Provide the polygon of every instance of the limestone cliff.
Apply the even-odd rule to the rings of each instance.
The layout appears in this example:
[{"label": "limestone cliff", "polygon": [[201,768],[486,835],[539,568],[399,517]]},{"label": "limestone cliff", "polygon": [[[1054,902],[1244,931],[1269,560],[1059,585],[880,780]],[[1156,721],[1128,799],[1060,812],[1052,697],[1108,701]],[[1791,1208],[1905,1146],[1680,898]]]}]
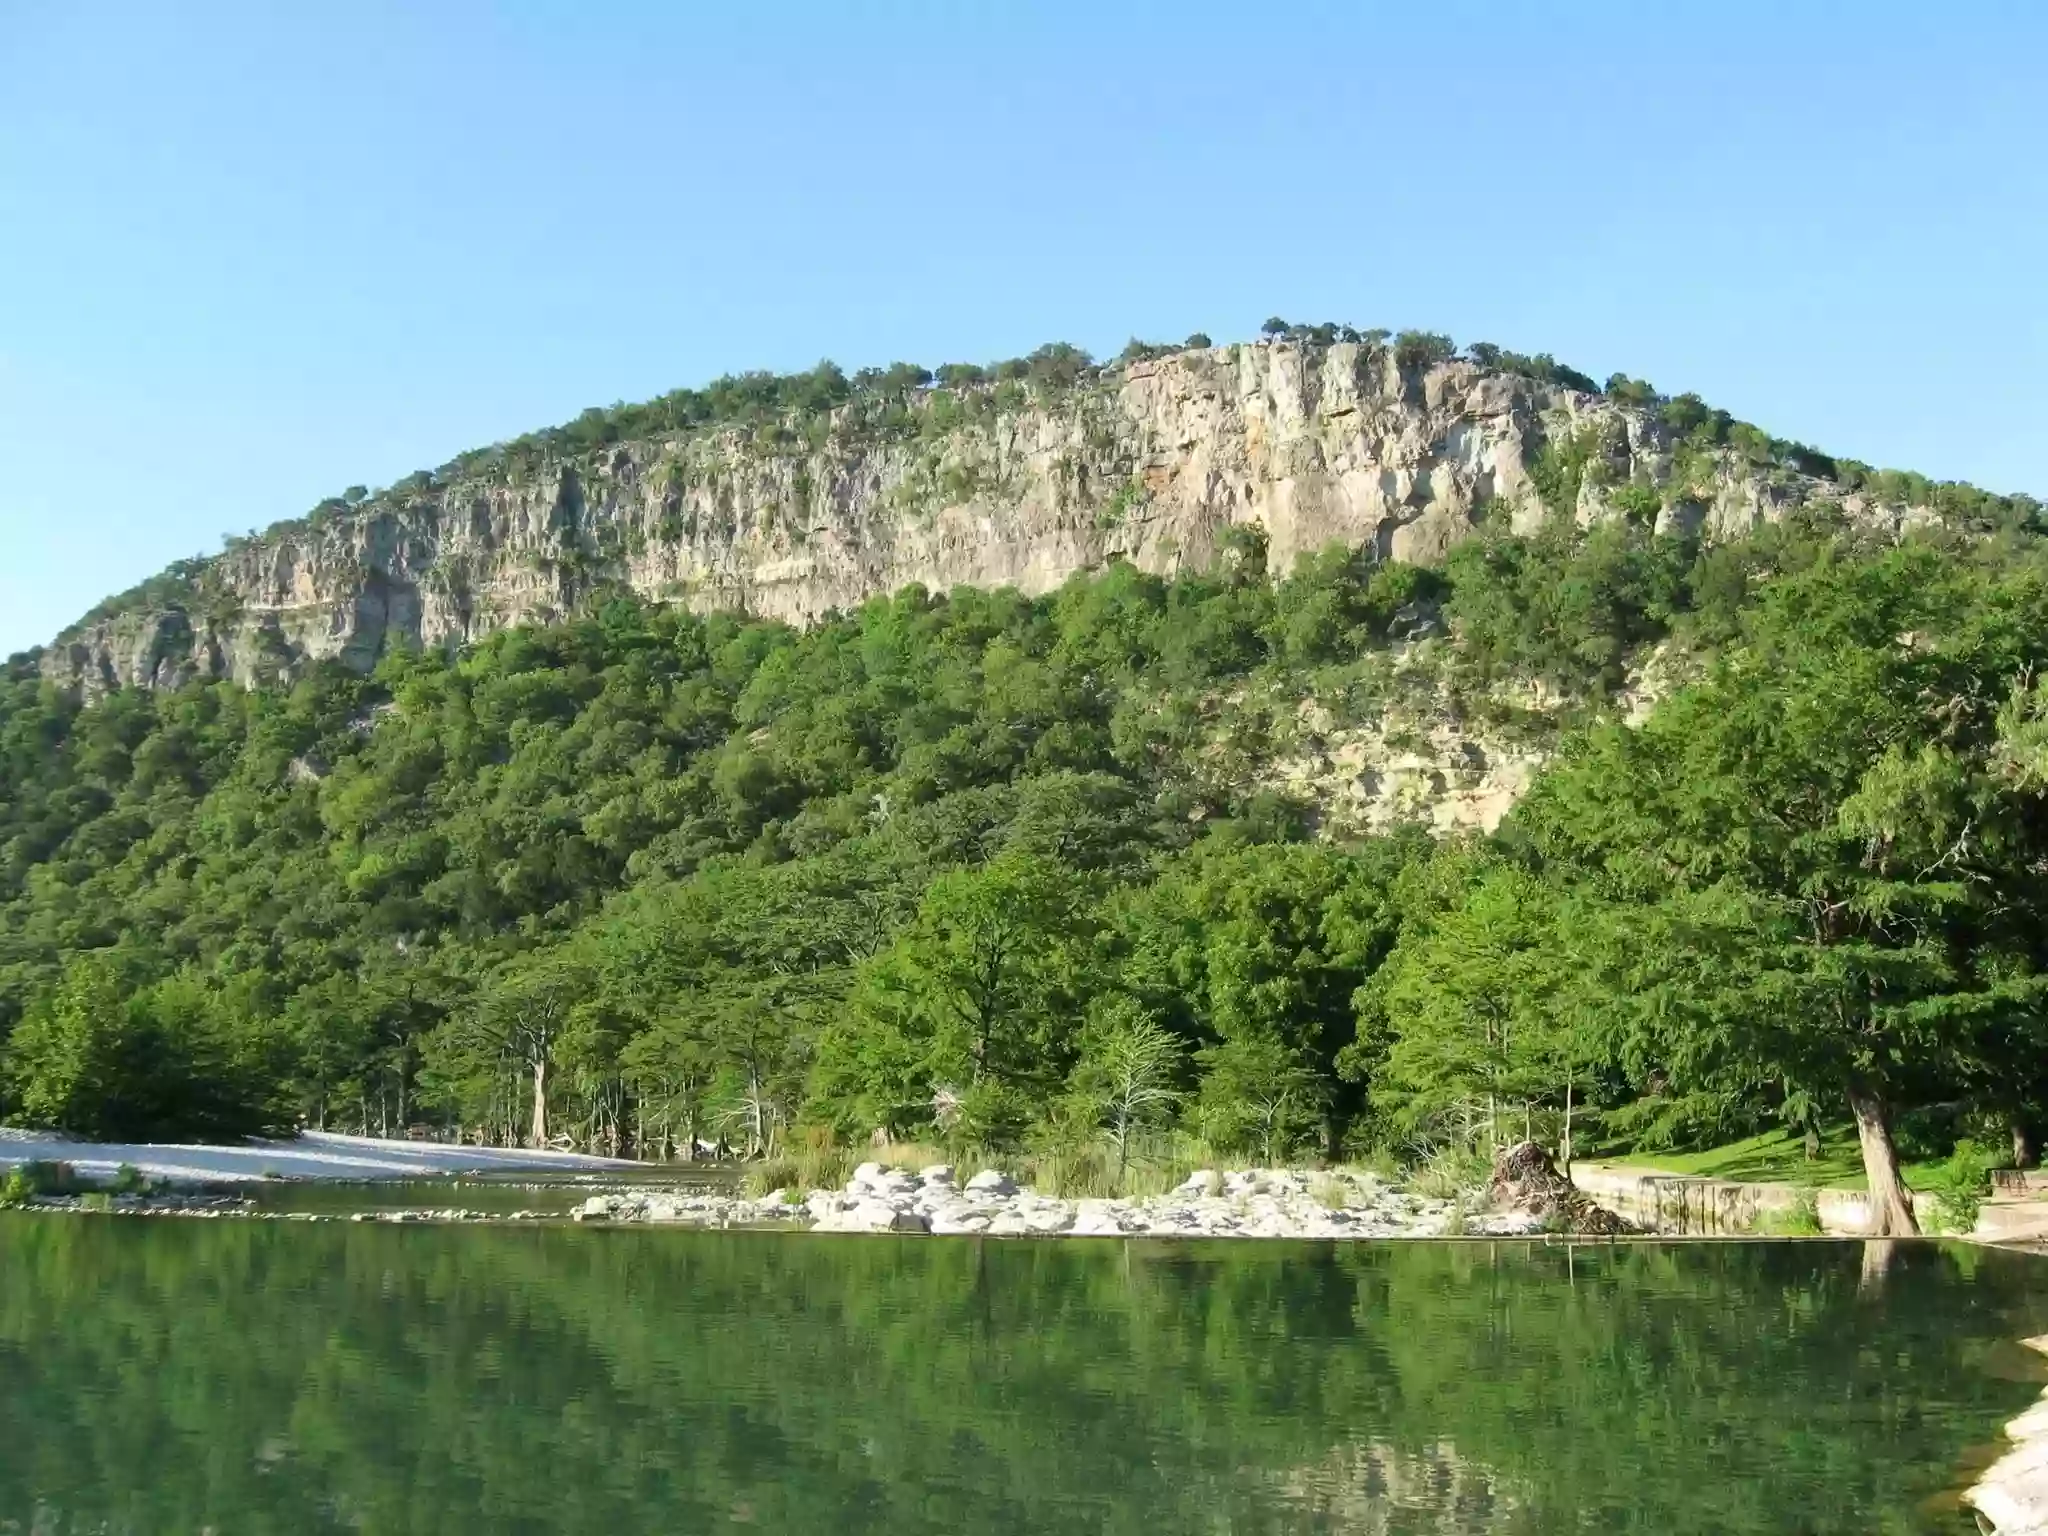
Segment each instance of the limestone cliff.
[{"label": "limestone cliff", "polygon": [[1843,495],[1833,483],[1678,440],[1655,410],[1462,360],[1406,368],[1384,344],[1280,341],[1197,349],[1088,372],[1068,387],[1047,390],[923,389],[907,394],[887,432],[843,409],[812,423],[807,434],[712,427],[629,438],[588,452],[558,452],[422,477],[331,515],[278,526],[118,603],[60,637],[43,655],[45,675],[94,695],[122,685],[173,686],[199,675],[269,682],[323,657],[367,668],[395,637],[429,647],[456,645],[513,624],[561,619],[611,590],[804,622],[905,585],[1010,584],[1035,593],[1118,556],[1159,572],[1205,564],[1232,524],[1263,526],[1275,570],[1332,540],[1369,544],[1384,555],[1427,564],[1496,510],[1526,530],[1553,508],[1581,519],[1632,515],[1717,536],[1747,530],[1807,501],[1835,500],[1852,516],[1894,524],[1926,514]]}]

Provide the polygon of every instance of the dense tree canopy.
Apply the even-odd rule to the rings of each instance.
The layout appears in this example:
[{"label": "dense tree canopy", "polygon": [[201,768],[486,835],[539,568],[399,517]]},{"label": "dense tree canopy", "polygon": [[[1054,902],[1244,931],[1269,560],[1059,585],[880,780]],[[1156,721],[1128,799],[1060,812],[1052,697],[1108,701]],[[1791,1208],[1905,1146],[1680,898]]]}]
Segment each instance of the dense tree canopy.
[{"label": "dense tree canopy", "polygon": [[[1899,1125],[1928,1110],[2028,1125],[2040,1099],[2038,1008],[2048,704],[2033,676],[2048,635],[2048,578],[2032,537],[1876,539],[1815,514],[1710,550],[1627,523],[1517,537],[1494,527],[1432,574],[1333,547],[1271,581],[1255,529],[1229,542],[1216,570],[1166,580],[1118,563],[1046,595],[909,589],[808,629],[613,600],[573,624],[502,633],[452,657],[393,651],[369,677],[316,667],[285,691],[203,685],[79,704],[18,658],[0,674],[0,1012],[7,1114],[89,1133],[415,1123],[661,1154],[711,1141],[763,1153],[791,1136],[896,1133],[1007,1147],[1049,1138],[1194,1138],[1241,1155],[1331,1154],[1643,1123],[1684,1135],[1686,1115],[1615,1116],[1628,1105],[1710,1098],[1744,1124],[1853,1107],[1881,1165]],[[1300,741],[1306,701],[1343,725],[1370,725],[1418,677],[1442,718],[1551,734],[1564,751],[1493,840],[1350,835],[1271,770]],[[1537,715],[1506,702],[1534,681],[1557,706]],[[1664,702],[1634,710],[1652,652]]]}]

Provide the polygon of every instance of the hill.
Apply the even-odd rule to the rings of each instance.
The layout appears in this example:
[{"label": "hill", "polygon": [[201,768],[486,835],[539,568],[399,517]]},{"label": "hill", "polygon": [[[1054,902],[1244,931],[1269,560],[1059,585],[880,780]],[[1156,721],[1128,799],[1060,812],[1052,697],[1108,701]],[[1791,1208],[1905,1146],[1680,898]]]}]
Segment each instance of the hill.
[{"label": "hill", "polygon": [[[496,1139],[655,1152],[700,1141],[828,1158],[874,1131],[1041,1155],[1105,1183],[1200,1156],[1445,1155],[1531,1131],[1561,1144],[1673,1144],[1853,1113],[1877,1190],[1896,1183],[1896,1138],[1940,1156],[1960,1132],[2030,1140],[2038,1116],[2048,894],[2048,702],[2033,679],[2048,644],[2048,559],[2035,504],[1843,465],[1622,378],[1598,393],[1552,361],[1330,331],[1088,366],[1058,348],[995,370],[735,380],[496,449],[408,487],[337,503],[111,603],[53,651],[8,662],[0,684],[0,1113],[113,1140],[311,1124],[388,1132],[421,1121]],[[664,592],[713,553],[735,577]],[[424,580],[466,551],[461,583]]]},{"label": "hill", "polygon": [[470,643],[511,624],[559,622],[618,594],[803,623],[904,587],[1013,586],[1034,596],[1119,557],[1155,574],[1205,570],[1231,528],[1262,528],[1276,572],[1334,541],[1429,566],[1492,517],[1526,533],[1554,511],[1586,523],[1615,518],[1710,541],[1744,534],[1797,508],[1831,504],[1863,524],[2027,525],[2040,516],[2037,503],[1840,461],[1619,375],[1603,391],[1568,367],[1479,344],[1459,355],[1444,336],[1274,324],[1257,343],[1166,349],[1134,345],[1108,365],[1059,343],[999,365],[742,375],[641,405],[589,411],[570,425],[467,454],[374,494],[359,486],[208,558],[186,562],[95,611],[47,649],[45,675],[92,695],[120,685],[174,686],[195,676],[278,683],[329,657],[366,670],[394,642],[428,649]]}]

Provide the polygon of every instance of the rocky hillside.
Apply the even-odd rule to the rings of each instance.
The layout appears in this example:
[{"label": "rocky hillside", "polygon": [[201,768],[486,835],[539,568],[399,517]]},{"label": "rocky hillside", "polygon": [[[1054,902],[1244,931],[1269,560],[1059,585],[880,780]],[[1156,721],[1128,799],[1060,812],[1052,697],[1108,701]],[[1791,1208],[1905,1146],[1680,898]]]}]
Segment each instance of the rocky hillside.
[{"label": "rocky hillside", "polygon": [[590,413],[576,426],[471,455],[373,496],[360,492],[169,572],[97,610],[45,650],[44,675],[93,696],[123,685],[172,686],[202,675],[271,682],[320,657],[367,668],[394,638],[433,648],[462,643],[513,624],[554,620],[619,589],[701,610],[725,607],[802,623],[904,586],[1011,585],[1036,593],[1119,555],[1158,573],[1206,563],[1232,524],[1261,525],[1275,570],[1335,539],[1426,565],[1492,514],[1528,529],[1553,510],[1585,522],[1622,515],[1715,537],[1746,531],[1799,505],[1832,500],[1856,519],[1892,525],[1936,515],[1906,491],[1837,474],[1832,461],[1624,379],[1603,393],[1569,370],[1484,347],[1458,358],[1441,337],[1388,339],[1321,326],[1247,344],[1190,347],[1095,368],[1069,349],[1047,349],[1008,376],[971,369],[810,376],[817,404],[780,404],[766,375],[714,385],[766,383],[772,408],[743,420],[665,423],[660,405]]}]

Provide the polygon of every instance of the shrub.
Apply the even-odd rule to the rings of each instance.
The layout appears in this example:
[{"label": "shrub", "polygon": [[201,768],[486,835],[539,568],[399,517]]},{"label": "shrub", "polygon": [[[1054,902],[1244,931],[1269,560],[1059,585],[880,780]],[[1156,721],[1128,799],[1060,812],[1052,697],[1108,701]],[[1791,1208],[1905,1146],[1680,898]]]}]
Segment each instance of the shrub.
[{"label": "shrub", "polygon": [[73,963],[56,989],[33,1005],[7,1044],[3,1067],[6,1086],[24,1123],[101,1141],[232,1139],[281,1128],[282,1115],[266,1098],[264,1087],[208,1012],[204,993],[179,977],[141,993],[124,997],[120,979],[109,966],[81,959]]},{"label": "shrub", "polygon": [[1393,1151],[1384,1145],[1374,1145],[1366,1148],[1351,1160],[1350,1166],[1361,1174],[1367,1174],[1389,1183],[1396,1181],[1400,1173],[1399,1162]]},{"label": "shrub", "polygon": [[1397,365],[1403,369],[1415,369],[1426,368],[1448,360],[1455,354],[1455,345],[1450,337],[1441,333],[1407,330],[1396,336],[1394,352]]},{"label": "shrub", "polygon": [[137,1194],[146,1192],[149,1182],[133,1164],[123,1163],[117,1169],[107,1188],[115,1194]]},{"label": "shrub", "polygon": [[1475,1146],[1454,1144],[1439,1149],[1429,1155],[1412,1175],[1411,1182],[1418,1192],[1436,1199],[1458,1199],[1485,1185],[1491,1174],[1492,1160]]},{"label": "shrub", "polygon": [[751,1166],[744,1175],[742,1185],[744,1193],[752,1198],[760,1198],[772,1193],[794,1188],[801,1183],[801,1175],[796,1161],[789,1156],[783,1155],[766,1159]]},{"label": "shrub", "polygon": [[0,1207],[20,1208],[40,1197],[70,1194],[78,1189],[78,1181],[74,1171],[68,1163],[45,1161],[29,1161],[14,1167],[0,1184]]},{"label": "shrub", "polygon": [[1965,1138],[1956,1142],[1948,1160],[1934,1180],[1936,1222],[1941,1231],[1965,1236],[1974,1230],[1979,1218],[1983,1198],[1990,1190],[1991,1156],[1972,1139]]},{"label": "shrub", "polygon": [[1758,1235],[1782,1237],[1820,1236],[1825,1232],[1818,1214],[1818,1191],[1810,1187],[1800,1187],[1795,1193],[1793,1205],[1788,1210],[1764,1212],[1754,1225]]}]

